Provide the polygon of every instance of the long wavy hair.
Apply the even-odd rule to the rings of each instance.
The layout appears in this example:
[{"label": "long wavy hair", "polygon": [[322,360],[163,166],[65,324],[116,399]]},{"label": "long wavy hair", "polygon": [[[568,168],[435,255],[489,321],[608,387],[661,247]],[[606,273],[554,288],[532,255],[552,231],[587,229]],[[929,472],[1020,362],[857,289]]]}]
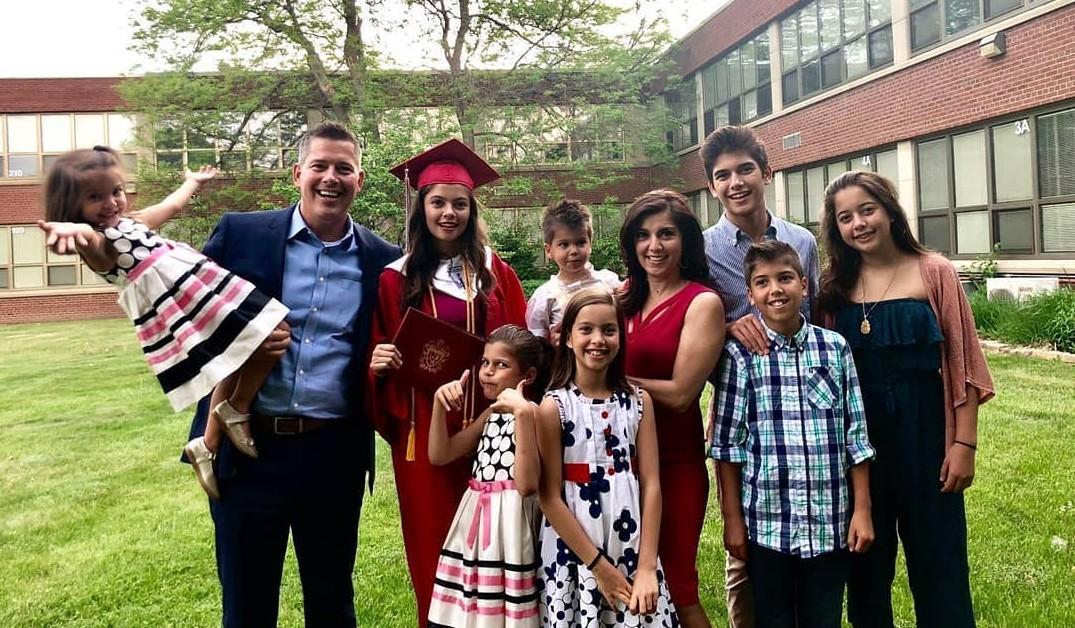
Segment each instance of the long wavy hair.
[{"label": "long wavy hair", "polygon": [[601,288],[588,288],[576,292],[566,304],[561,326],[561,330],[554,357],[552,371],[548,388],[555,389],[567,387],[574,381],[576,374],[576,364],[574,350],[567,345],[573,327],[582,309],[591,305],[609,305],[615,309],[617,318],[619,342],[619,351],[612,361],[606,375],[606,384],[611,391],[629,392],[631,388],[626,375],[626,332],[624,311],[619,302],[611,293]]},{"label": "long wavy hair", "polygon": [[822,311],[833,313],[850,302],[850,295],[858,279],[861,263],[861,254],[842,240],[836,215],[835,198],[839,192],[853,186],[859,186],[883,208],[891,223],[890,231],[896,247],[903,252],[918,255],[928,254],[930,250],[917,241],[911,232],[906,214],[898,201],[898,194],[892,182],[877,173],[857,170],[845,173],[830,183],[825,192],[821,229],[822,240],[829,257],[829,263],[820,280],[819,305]]},{"label": "long wavy hair", "polygon": [[527,329],[513,324],[505,324],[496,329],[487,337],[487,344],[502,343],[507,346],[510,352],[517,362],[521,371],[525,373],[530,368],[535,368],[535,379],[526,386],[526,396],[533,401],[539,401],[547,387],[552,359],[552,347],[546,342],[536,336]]},{"label": "long wavy hair", "polygon": [[[408,256],[404,268],[405,273],[403,296],[405,305],[419,308],[441,260],[434,238],[427,226],[424,202],[432,185],[421,188],[414,199],[408,224]],[[494,277],[486,266],[485,249],[488,243],[487,231],[474,195],[469,192],[470,214],[467,225],[460,237],[460,253],[465,263],[476,272],[480,287],[477,297],[479,326],[484,322],[487,298],[494,288]]]},{"label": "long wavy hair", "polygon": [[85,181],[96,172],[117,168],[122,170],[120,156],[114,149],[103,146],[95,146],[91,149],[79,149],[65,153],[48,169],[44,189],[44,200],[46,220],[65,222],[85,222],[81,210],[80,201]]},{"label": "long wavy hair", "polygon": [[620,233],[621,256],[624,260],[628,278],[622,297],[622,305],[626,317],[632,317],[642,309],[650,293],[648,278],[637,256],[635,243],[643,222],[651,215],[668,212],[681,235],[683,245],[679,270],[682,278],[712,287],[708,265],[706,260],[701,226],[689,208],[687,200],[683,195],[669,189],[658,189],[639,196],[628,209]]}]

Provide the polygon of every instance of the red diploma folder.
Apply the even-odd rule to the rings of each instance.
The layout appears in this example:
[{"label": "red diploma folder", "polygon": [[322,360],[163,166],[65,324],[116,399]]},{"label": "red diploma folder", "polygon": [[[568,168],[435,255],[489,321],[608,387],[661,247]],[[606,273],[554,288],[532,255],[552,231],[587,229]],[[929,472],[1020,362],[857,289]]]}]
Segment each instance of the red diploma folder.
[{"label": "red diploma folder", "polygon": [[401,378],[415,388],[433,394],[438,387],[461,376],[464,370],[471,368],[482,357],[485,341],[481,338],[412,307],[405,314],[393,342],[402,355],[402,368],[392,376]]}]

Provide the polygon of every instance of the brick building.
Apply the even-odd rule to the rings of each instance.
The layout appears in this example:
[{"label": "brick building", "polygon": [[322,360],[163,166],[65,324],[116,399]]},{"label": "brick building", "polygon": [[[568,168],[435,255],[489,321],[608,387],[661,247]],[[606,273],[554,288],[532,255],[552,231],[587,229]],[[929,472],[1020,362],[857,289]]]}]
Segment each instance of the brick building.
[{"label": "brick building", "polygon": [[[698,141],[718,125],[729,122],[753,125],[766,142],[776,177],[767,190],[768,204],[776,213],[816,227],[825,184],[848,169],[874,169],[897,182],[903,204],[921,241],[963,265],[995,250],[1002,274],[1075,277],[1075,45],[1075,0],[733,0],[677,43],[672,52],[684,81],[667,92],[665,101],[682,123],[669,137],[679,157],[672,173],[649,166],[630,151],[629,125],[585,139],[553,139],[541,152],[545,178],[571,176],[556,164],[577,159],[628,161],[631,176],[616,184],[615,193],[624,201],[649,188],[675,184],[683,188],[703,224],[716,222],[721,209],[707,193],[697,149]],[[264,151],[226,155],[181,131],[149,148],[135,144],[133,121],[115,89],[121,78],[94,79],[0,79],[0,323],[119,316],[114,290],[73,258],[48,254],[33,221],[41,216],[40,177],[55,155],[75,147],[109,144],[124,151],[125,160],[195,166],[216,161],[235,167],[278,169],[288,162],[291,140],[306,121],[280,118],[270,136],[278,139]],[[528,201],[493,197],[492,204],[528,214]],[[493,161],[506,159],[506,146],[478,146]],[[580,192],[585,201],[600,202],[611,189]]]}]

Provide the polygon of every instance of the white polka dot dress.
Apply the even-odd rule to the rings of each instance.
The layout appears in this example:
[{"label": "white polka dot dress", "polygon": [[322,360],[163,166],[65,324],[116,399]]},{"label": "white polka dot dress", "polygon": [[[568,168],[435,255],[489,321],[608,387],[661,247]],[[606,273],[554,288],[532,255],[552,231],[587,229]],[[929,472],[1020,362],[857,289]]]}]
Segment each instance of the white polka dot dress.
[{"label": "white polka dot dress", "polygon": [[522,497],[514,487],[515,442],[514,438],[515,420],[512,414],[492,413],[485,424],[473,467],[469,488],[462,499],[438,560],[428,625],[432,627],[449,626],[456,628],[533,627],[539,626],[536,586],[536,532],[540,516],[535,497]]},{"label": "white polka dot dress", "polygon": [[162,238],[142,224],[130,218],[121,218],[115,226],[100,231],[117,253],[115,268],[101,276],[120,287],[118,303],[134,324],[142,350],[173,408],[178,411],[196,402],[211,392],[214,386],[241,366],[289,311],[283,304],[261,293],[250,283],[222,268],[189,246]]}]

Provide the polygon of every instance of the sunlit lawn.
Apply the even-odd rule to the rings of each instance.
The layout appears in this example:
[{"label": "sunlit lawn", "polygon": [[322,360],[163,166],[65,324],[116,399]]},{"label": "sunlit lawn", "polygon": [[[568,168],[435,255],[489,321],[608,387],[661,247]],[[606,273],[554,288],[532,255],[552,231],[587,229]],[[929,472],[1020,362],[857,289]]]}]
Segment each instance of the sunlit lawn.
[{"label": "sunlit lawn", "polygon": [[[188,468],[176,461],[188,427],[188,414],[174,415],[143,362],[126,321],[0,326],[0,556],[0,627],[80,626],[210,626],[219,622],[219,586],[216,579],[211,526],[206,504]],[[980,626],[1075,626],[1075,400],[1075,366],[1019,358],[990,356],[1000,395],[983,409],[977,482],[968,495],[973,592]],[[355,589],[360,623],[367,626],[413,626],[413,602],[405,566],[388,457],[383,447],[379,450],[377,491],[364,505]],[[702,602],[718,626],[724,623],[720,522],[714,515],[706,526],[701,551]],[[281,603],[281,626],[302,625],[301,596],[292,554],[285,572]],[[901,579],[895,590],[900,626],[914,626],[907,584]]]}]

